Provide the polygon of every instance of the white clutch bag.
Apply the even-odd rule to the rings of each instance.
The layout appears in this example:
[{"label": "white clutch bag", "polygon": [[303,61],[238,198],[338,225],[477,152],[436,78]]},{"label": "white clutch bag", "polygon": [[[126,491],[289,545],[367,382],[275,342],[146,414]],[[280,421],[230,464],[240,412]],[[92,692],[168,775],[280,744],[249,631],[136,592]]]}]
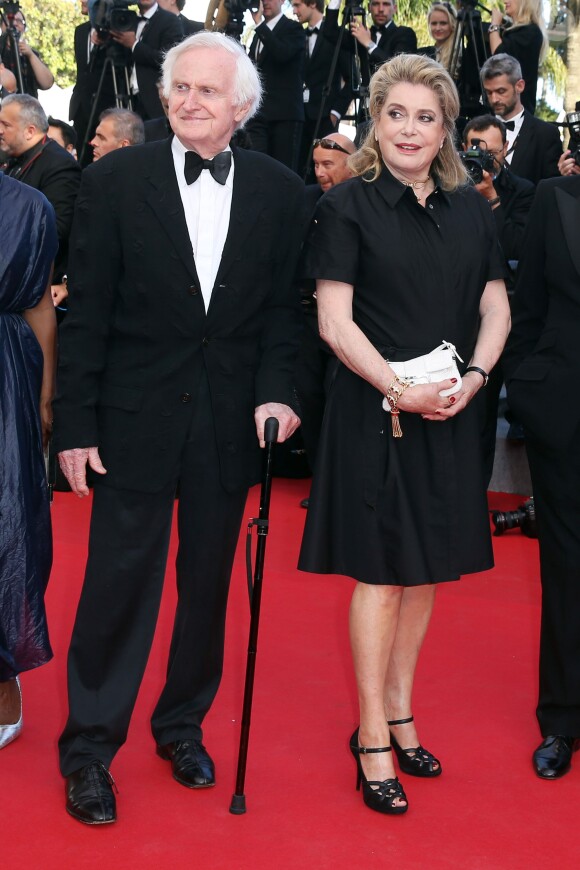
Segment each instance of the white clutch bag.
[{"label": "white clutch bag", "polygon": [[[412,386],[421,384],[436,383],[447,379],[454,378],[458,381],[453,387],[439,392],[440,396],[448,396],[460,390],[462,383],[462,379],[455,360],[463,361],[458,354],[454,345],[444,340],[439,346],[429,353],[403,362],[392,362],[388,360],[389,365],[398,377],[411,382]],[[383,408],[387,411],[391,410],[388,401],[383,399]]]}]

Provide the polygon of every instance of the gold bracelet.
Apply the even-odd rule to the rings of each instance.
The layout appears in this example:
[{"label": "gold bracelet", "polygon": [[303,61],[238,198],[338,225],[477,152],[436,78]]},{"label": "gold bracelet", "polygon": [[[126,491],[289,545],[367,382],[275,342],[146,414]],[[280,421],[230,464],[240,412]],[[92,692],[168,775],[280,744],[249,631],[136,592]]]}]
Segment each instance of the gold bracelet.
[{"label": "gold bracelet", "polygon": [[412,385],[411,381],[399,378],[397,375],[394,379],[388,386],[385,397],[389,405],[390,409],[392,425],[392,431],[393,437],[398,438],[402,437],[403,433],[400,425],[398,403],[401,397],[407,388]]}]

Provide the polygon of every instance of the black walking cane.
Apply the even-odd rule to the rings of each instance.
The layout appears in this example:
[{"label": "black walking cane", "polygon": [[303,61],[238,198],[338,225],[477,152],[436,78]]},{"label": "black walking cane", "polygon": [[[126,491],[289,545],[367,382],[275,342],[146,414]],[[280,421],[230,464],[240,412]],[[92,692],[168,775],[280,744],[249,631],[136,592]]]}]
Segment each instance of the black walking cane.
[{"label": "black walking cane", "polygon": [[[265,421],[264,438],[266,445],[265,466],[260,496],[259,519],[254,518],[249,521],[246,552],[249,596],[251,613],[240,740],[239,746],[236,785],[236,789],[231,801],[230,810],[231,814],[244,814],[246,810],[244,788],[250,726],[259,624],[263,571],[266,542],[266,537],[268,533],[270,497],[271,493],[273,447],[277,440],[279,424],[277,418],[271,417]],[[256,558],[253,585],[251,566],[251,534],[253,526],[257,526],[257,535]]]}]

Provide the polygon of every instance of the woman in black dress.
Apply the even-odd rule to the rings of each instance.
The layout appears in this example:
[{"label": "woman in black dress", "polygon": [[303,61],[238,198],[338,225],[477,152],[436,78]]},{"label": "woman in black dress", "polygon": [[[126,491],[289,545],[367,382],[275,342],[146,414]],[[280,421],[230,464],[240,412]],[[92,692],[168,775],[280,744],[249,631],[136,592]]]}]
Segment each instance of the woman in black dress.
[{"label": "woman in black dress", "polygon": [[[306,571],[347,575],[357,580],[350,611],[350,635],[360,702],[360,725],[351,740],[366,805],[383,813],[402,813],[408,804],[389,750],[395,748],[401,770],[420,777],[439,775],[442,765],[420,745],[412,715],[411,699],[415,667],[433,606],[436,583],[493,566],[476,407],[469,405],[500,355],[509,329],[509,312],[494,222],[489,206],[470,185],[453,145],[454,123],[460,106],[450,75],[431,59],[416,55],[400,55],[385,64],[372,76],[370,94],[371,126],[361,150],[349,160],[356,177],[332,188],[319,202],[306,248],[306,273],[316,279],[320,332],[339,358],[327,402],[299,567]],[[435,349],[444,340],[452,342],[469,367],[458,392],[445,398],[440,392],[458,386],[449,380],[412,387],[397,379],[388,361],[407,360]],[[403,437],[393,438],[390,415],[381,406],[385,394],[398,401]]]},{"label": "woman in black dress", "polygon": [[543,0],[505,0],[505,13],[513,22],[507,27],[502,27],[503,15],[499,9],[492,9],[492,22],[488,30],[491,53],[495,55],[501,53],[506,53],[518,60],[521,66],[525,87],[521,97],[523,106],[534,115],[535,110],[538,72],[539,66],[544,57],[547,47],[547,39],[543,16]]}]

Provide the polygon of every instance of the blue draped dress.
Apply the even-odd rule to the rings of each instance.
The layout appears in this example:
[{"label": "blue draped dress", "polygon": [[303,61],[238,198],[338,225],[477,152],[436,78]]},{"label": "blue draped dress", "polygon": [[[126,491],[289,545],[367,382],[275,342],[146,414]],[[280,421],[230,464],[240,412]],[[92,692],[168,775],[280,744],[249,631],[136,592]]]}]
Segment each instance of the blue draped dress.
[{"label": "blue draped dress", "polygon": [[34,333],[22,316],[22,312],[37,305],[45,291],[58,244],[53,209],[43,195],[25,184],[0,174],[0,681],[6,681],[19,673],[42,665],[52,657],[46,622],[44,595],[52,563],[52,548],[50,512],[42,444],[39,404],[43,370],[43,354]]}]

